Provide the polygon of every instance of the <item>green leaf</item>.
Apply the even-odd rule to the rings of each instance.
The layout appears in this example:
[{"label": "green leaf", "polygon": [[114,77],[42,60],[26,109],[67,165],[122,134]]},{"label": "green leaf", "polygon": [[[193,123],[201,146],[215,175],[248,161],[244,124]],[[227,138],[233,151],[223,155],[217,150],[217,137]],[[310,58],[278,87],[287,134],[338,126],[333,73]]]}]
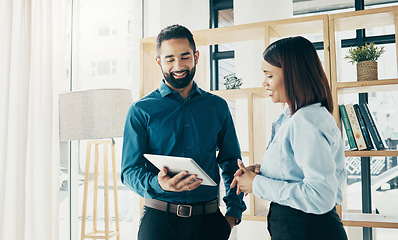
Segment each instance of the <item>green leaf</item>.
[{"label": "green leaf", "polygon": [[348,50],[348,54],[343,58],[348,60],[348,62],[354,64],[355,62],[368,61],[376,61],[385,51],[384,47],[379,47],[375,46],[375,43],[364,44],[366,45],[359,47],[360,46],[353,47]]}]

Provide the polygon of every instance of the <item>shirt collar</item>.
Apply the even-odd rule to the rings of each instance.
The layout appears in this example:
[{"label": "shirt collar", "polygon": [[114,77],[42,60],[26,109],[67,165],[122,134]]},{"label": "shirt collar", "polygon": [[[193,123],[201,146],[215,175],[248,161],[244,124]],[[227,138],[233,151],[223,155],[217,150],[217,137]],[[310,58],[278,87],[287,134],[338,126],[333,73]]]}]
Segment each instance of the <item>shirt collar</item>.
[{"label": "shirt collar", "polygon": [[285,117],[290,117],[291,116],[291,112],[290,107],[289,105],[285,105],[287,106],[283,113],[284,116],[285,114]]},{"label": "shirt collar", "polygon": [[[165,80],[163,79],[159,87],[159,91],[162,97],[164,97],[170,94],[176,92],[169,87],[165,84]],[[193,81],[193,86],[191,91],[190,96],[195,95],[193,94],[198,93],[202,95],[203,95],[203,90],[199,88],[195,81]]]}]

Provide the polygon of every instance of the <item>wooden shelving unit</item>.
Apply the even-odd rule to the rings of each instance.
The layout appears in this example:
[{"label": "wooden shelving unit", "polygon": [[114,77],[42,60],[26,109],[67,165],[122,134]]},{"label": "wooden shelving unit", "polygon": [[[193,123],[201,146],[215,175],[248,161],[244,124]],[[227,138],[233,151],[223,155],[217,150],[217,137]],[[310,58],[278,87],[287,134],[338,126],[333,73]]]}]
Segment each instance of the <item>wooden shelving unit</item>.
[{"label": "wooden shelving unit", "polygon": [[[394,91],[398,91],[398,79],[384,79],[372,81],[356,81],[356,79],[349,82],[342,82],[338,77],[337,53],[340,49],[337,45],[341,39],[338,39],[337,34],[342,31],[363,29],[386,26],[394,26],[397,34],[398,26],[398,7],[381,8],[335,14],[329,15],[329,20],[331,59],[331,84],[334,103],[334,106],[338,106],[339,102],[339,95],[345,94],[360,93]],[[364,227],[387,228],[398,228],[398,217],[394,216],[385,216],[377,214],[354,213],[344,212],[340,212],[344,226]],[[375,157],[398,156],[398,150],[385,150],[381,151],[374,150],[370,151],[345,151],[345,157]],[[336,107],[333,114],[339,127],[341,127],[340,117],[338,107]],[[396,43],[398,40],[398,35],[395,34]],[[339,59],[343,57],[339,56]]]},{"label": "wooden shelving unit", "polygon": [[346,151],[345,154],[346,157],[377,157],[394,156],[398,156],[398,151],[396,150],[375,150],[373,151]]},{"label": "wooden shelving unit", "polygon": [[383,91],[381,92],[388,91],[398,91],[398,79],[383,79],[385,80],[369,81],[347,82],[337,82],[336,85],[337,90],[339,94],[357,93],[378,92]]},{"label": "wooden shelving unit", "polygon": [[345,226],[358,227],[364,227],[385,228],[398,228],[398,217],[372,214],[356,213],[343,213],[343,223]]},{"label": "wooden shelving unit", "polygon": [[[397,15],[398,7],[388,7],[384,8],[380,8],[335,14],[329,15],[330,49],[331,84],[334,103],[334,106],[338,106],[338,94],[349,93],[359,93],[377,91],[389,91],[397,88],[398,79],[388,79],[384,80],[356,82],[354,79],[352,82],[341,82],[338,80],[337,67],[337,56],[338,48],[336,42],[340,39],[337,39],[337,33],[341,31],[354,30],[386,26],[394,26],[396,33],[398,32]],[[339,113],[337,108],[335,108],[334,115],[335,119],[339,124]],[[398,35],[396,34],[395,38],[396,44],[398,41]],[[398,57],[398,47],[397,49],[397,55]]]},{"label": "wooden shelving unit", "polygon": [[[398,6],[366,10],[326,15],[320,15],[238,25],[213,29],[202,30],[193,32],[198,48],[216,44],[260,40],[264,40],[264,48],[276,39],[290,36],[314,34],[320,35],[324,44],[324,67],[331,86],[334,102],[334,106],[338,106],[338,94],[384,91],[398,91],[398,78],[364,82],[339,82],[337,71],[337,43],[336,33],[343,31],[393,25],[397,34],[398,30]],[[250,164],[261,162],[268,140],[262,134],[269,125],[258,130],[257,126],[263,125],[263,116],[266,110],[262,104],[267,95],[263,87],[255,88],[217,91],[211,92],[228,100],[248,100],[248,111],[243,114],[248,114],[249,149],[242,152],[242,156],[249,157]],[[158,87],[162,78],[159,68],[155,63],[154,58],[156,54],[156,46],[155,37],[141,39],[141,83],[140,96],[142,97]],[[339,211],[346,226],[389,228],[398,228],[398,218],[394,217],[359,213],[346,213]],[[249,209],[244,214],[244,219],[251,220],[266,221],[267,209],[256,207],[263,204],[254,197],[250,197]],[[197,69],[195,80],[201,88],[208,90],[210,85],[208,78],[209,74],[206,63],[207,59],[201,55]],[[385,156],[398,156],[398,151],[387,150],[385,151],[353,151],[345,153],[347,157],[356,156],[362,157]],[[339,126],[340,124],[339,108],[335,107],[334,116]],[[395,34],[396,42],[398,42],[398,35]]]},{"label": "wooden shelving unit", "polygon": [[[266,113],[265,99],[268,95],[266,89],[262,87],[256,88],[248,88],[214,91],[210,92],[227,100],[233,100],[238,101],[242,100],[247,102],[247,117],[248,123],[247,127],[249,148],[247,151],[242,150],[242,157],[248,157],[250,165],[257,163],[261,163],[262,157],[265,153],[266,139],[264,136],[266,135],[266,129],[264,124],[260,124],[262,123]],[[265,202],[257,198],[252,194],[249,197],[248,208],[243,215],[243,220],[266,220],[266,215],[268,211],[267,205],[263,203],[263,207],[256,208],[256,202],[261,201]]]}]

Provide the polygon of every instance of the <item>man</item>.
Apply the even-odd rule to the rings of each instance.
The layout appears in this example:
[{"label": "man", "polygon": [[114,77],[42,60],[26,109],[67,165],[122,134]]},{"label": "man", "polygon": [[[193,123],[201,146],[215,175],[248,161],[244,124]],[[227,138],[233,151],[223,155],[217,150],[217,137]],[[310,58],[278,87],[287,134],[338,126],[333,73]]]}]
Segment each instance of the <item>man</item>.
[{"label": "man", "polygon": [[[123,183],[145,198],[145,205],[142,215],[137,239],[149,240],[154,239],[228,239],[232,227],[240,221],[243,212],[246,208],[241,195],[236,195],[236,191],[229,187],[233,179],[233,175],[238,168],[236,161],[240,157],[240,150],[232,118],[227,105],[223,99],[200,89],[193,80],[199,56],[191,32],[185,27],[178,25],[172,25],[162,30],[157,37],[157,55],[155,59],[161,69],[164,78],[159,88],[136,102],[130,107],[125,124],[122,160],[122,169],[121,178]],[[202,180],[197,178],[195,174],[189,176],[185,170],[172,177],[168,175],[166,167],[160,171],[143,157],[144,153],[157,154],[170,156],[189,157],[195,160],[218,185],[220,181],[219,167],[221,168],[226,188],[226,195],[223,199],[228,207],[225,218],[219,211],[217,199],[219,188],[201,185]]]}]

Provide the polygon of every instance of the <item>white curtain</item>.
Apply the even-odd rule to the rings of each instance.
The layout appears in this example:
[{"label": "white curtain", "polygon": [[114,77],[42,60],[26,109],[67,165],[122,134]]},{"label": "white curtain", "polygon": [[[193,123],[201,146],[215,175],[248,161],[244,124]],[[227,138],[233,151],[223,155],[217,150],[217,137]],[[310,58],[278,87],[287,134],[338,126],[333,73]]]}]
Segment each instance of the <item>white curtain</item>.
[{"label": "white curtain", "polygon": [[57,83],[62,77],[62,67],[64,60],[64,54],[66,34],[66,26],[67,0],[0,0],[0,150],[0,240],[26,240],[30,239],[51,240],[58,239],[58,201],[59,155],[57,99],[58,99]]}]

